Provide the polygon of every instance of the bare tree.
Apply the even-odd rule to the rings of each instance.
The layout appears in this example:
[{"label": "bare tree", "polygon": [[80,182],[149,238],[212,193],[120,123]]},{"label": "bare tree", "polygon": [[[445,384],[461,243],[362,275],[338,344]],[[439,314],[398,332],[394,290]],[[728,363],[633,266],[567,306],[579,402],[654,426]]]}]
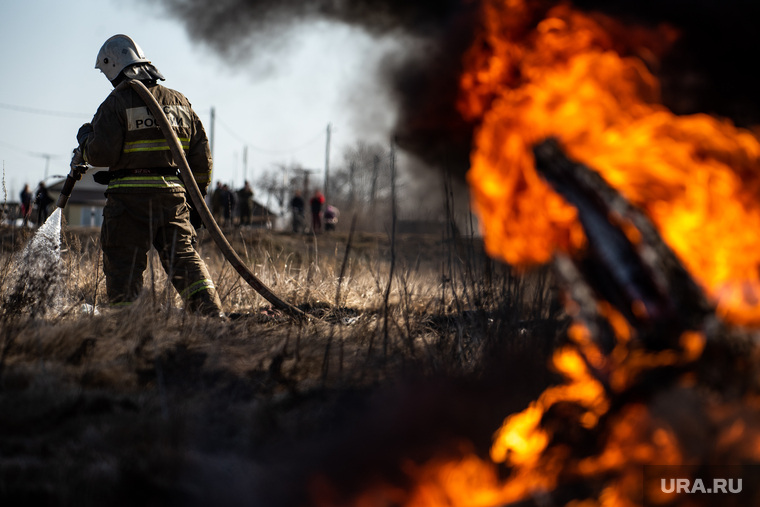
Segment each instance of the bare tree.
[{"label": "bare tree", "polygon": [[366,226],[368,218],[379,214],[385,215],[390,197],[390,153],[389,148],[376,143],[372,144],[360,141],[355,145],[348,148],[343,152],[343,163],[332,172],[330,186],[326,194],[329,202],[342,209],[343,217],[358,211],[365,215],[362,221]]},{"label": "bare tree", "polygon": [[285,209],[288,202],[293,193],[297,190],[301,190],[306,196],[309,190],[309,176],[313,171],[304,168],[299,164],[296,163],[292,164],[276,164],[273,168],[266,171],[257,179],[255,186],[267,196],[267,207],[273,199],[281,209]]}]

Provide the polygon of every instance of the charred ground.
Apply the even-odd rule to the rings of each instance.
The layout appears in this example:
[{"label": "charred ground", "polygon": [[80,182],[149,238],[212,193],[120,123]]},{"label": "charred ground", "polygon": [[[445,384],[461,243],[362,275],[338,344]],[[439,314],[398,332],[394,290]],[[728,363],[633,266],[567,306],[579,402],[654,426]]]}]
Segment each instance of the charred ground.
[{"label": "charred ground", "polygon": [[[3,312],[0,345],[0,498],[3,504],[78,505],[305,505],[322,476],[349,494],[380,474],[393,477],[403,460],[425,460],[466,440],[486,454],[492,433],[506,414],[522,408],[553,379],[545,366],[563,322],[546,273],[521,275],[484,257],[479,242],[447,234],[398,238],[397,269],[386,305],[390,245],[386,236],[355,234],[347,254],[348,234],[301,237],[259,231],[229,236],[271,287],[316,317],[312,323],[298,323],[272,312],[220,261],[211,244],[201,244],[232,319],[222,322],[188,315],[179,310],[158,268],[144,298],[131,308],[92,315],[82,311],[82,303],[98,303],[103,283],[96,237],[89,231],[68,231],[63,245],[66,303],[43,318],[19,312]],[[4,244],[6,269],[16,260],[11,254],[29,239],[17,231]]]}]

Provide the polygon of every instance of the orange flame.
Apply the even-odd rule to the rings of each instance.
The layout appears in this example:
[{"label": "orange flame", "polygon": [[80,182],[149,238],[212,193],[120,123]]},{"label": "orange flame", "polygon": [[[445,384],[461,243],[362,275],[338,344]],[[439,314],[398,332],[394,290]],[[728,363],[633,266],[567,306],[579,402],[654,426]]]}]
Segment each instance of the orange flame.
[{"label": "orange flame", "polygon": [[556,250],[572,251],[582,246],[585,239],[574,209],[548,187],[535,172],[531,146],[549,136],[558,137],[572,157],[597,170],[631,202],[646,212],[687,268],[717,303],[719,314],[737,323],[760,324],[760,246],[756,231],[760,229],[760,144],[754,135],[708,115],[676,116],[658,103],[659,84],[643,61],[656,62],[656,58],[676,37],[675,31],[664,26],[651,32],[623,27],[603,16],[583,14],[564,4],[553,8],[531,33],[528,29],[536,12],[523,0],[488,0],[483,4],[484,30],[466,57],[459,107],[463,114],[479,123],[468,176],[489,253],[517,265],[547,262]]},{"label": "orange flame", "polygon": [[[495,436],[490,461],[482,459],[466,446],[460,448],[461,457],[434,459],[422,465],[407,461],[401,469],[414,486],[410,491],[381,482],[344,503],[320,483],[317,505],[342,505],[361,506],[402,505],[409,507],[455,506],[460,507],[488,507],[507,504],[552,491],[571,473],[578,479],[615,476],[602,487],[598,498],[576,501],[572,505],[622,507],[635,505],[643,487],[641,473],[642,465],[653,463],[675,465],[681,463],[683,458],[676,438],[670,429],[652,418],[644,405],[633,402],[617,412],[606,426],[609,432],[599,453],[583,458],[572,458],[568,449],[556,445],[550,446],[551,431],[542,426],[542,417],[557,403],[570,403],[581,409],[574,420],[566,421],[568,425],[577,424],[587,429],[594,429],[609,409],[609,394],[590,369],[626,372],[620,388],[626,387],[641,370],[642,365],[672,364],[678,361],[666,352],[629,354],[620,353],[604,358],[592,343],[586,329],[576,324],[569,333],[574,345],[560,349],[553,358],[554,368],[565,377],[565,383],[548,388],[525,410],[507,418]],[[504,463],[511,472],[506,479],[500,478],[496,463]],[[702,343],[704,339],[693,332],[684,336],[685,341]],[[688,354],[684,361],[692,359]]]}]

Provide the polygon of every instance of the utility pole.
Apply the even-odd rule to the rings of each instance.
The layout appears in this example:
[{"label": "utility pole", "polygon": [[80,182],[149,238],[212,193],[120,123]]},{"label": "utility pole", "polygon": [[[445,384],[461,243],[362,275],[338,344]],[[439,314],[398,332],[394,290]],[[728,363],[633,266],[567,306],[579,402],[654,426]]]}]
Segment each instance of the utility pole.
[{"label": "utility pole", "polygon": [[371,188],[371,197],[370,195],[371,204],[374,206],[376,200],[377,186],[377,182],[379,174],[379,168],[380,158],[378,155],[374,155],[373,160],[373,170]]},{"label": "utility pole", "polygon": [[352,208],[355,202],[356,196],[356,187],[355,180],[356,164],[353,160],[350,162],[349,177],[349,186],[350,190],[349,201],[349,207]]},{"label": "utility pole", "polygon": [[[391,138],[390,155],[391,188],[392,225],[392,236],[395,238],[395,233],[397,217],[397,198],[396,179],[397,175],[396,158],[396,140],[395,136]],[[395,239],[392,239],[392,249],[395,248]]]},{"label": "utility pole", "polygon": [[325,162],[325,166],[324,187],[323,192],[326,197],[328,192],[329,176],[329,162],[331,135],[331,124],[328,123],[326,131],[326,139]]},{"label": "utility pole", "polygon": [[371,215],[375,221],[372,225],[373,227],[377,225],[377,212],[376,214],[377,206],[377,185],[379,174],[380,157],[377,154],[373,156],[373,168],[371,186],[370,199],[370,203]]},{"label": "utility pole", "polygon": [[46,162],[45,166],[44,177],[46,180],[48,177],[50,160],[52,155],[48,154],[42,154],[42,157],[45,158]]},{"label": "utility pole", "polygon": [[294,168],[295,178],[297,180],[302,178],[301,189],[298,188],[298,183],[295,181],[293,190],[300,189],[304,198],[307,199],[310,194],[310,174],[315,171],[309,169],[305,169],[297,167]]},{"label": "utility pole", "polygon": [[57,156],[52,154],[44,153],[30,153],[31,155],[46,159],[44,160],[47,162],[45,163],[44,176],[43,181],[47,179],[49,175],[50,160],[54,158],[60,158]]},{"label": "utility pole", "polygon": [[289,169],[287,165],[281,166],[282,174],[282,183],[280,189],[280,194],[279,203],[281,208],[285,208],[287,183],[289,179]]},{"label": "utility pole", "polygon": [[243,151],[243,176],[244,182],[249,180],[248,179],[247,161],[248,159],[248,149],[247,145],[245,145]]},{"label": "utility pole", "polygon": [[215,109],[212,105],[210,115],[209,141],[209,142],[212,159],[213,161],[214,149],[214,140],[215,118]]}]

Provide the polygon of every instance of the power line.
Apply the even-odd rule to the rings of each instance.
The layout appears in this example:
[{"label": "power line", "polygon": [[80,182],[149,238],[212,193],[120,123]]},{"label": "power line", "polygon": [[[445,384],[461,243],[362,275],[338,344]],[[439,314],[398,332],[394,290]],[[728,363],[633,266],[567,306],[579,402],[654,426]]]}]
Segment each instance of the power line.
[{"label": "power line", "polygon": [[75,118],[90,118],[90,116],[82,113],[59,111],[41,109],[2,103],[0,103],[0,108],[19,112],[51,116]]},{"label": "power line", "polygon": [[[223,122],[219,120],[217,116],[214,120],[218,123],[231,135],[236,139],[253,150],[263,153],[272,154],[285,154],[297,152],[310,146],[320,139],[323,135],[321,131],[305,142],[295,147],[283,149],[269,149],[250,144],[244,137],[240,135],[233,129]],[[0,102],[0,109],[12,110],[18,112],[50,116],[74,118],[89,118],[92,116],[86,114],[73,112],[49,110],[9,104]],[[41,156],[37,153],[34,153],[19,149],[13,146],[0,142],[7,147],[21,151],[25,151],[30,155]]]},{"label": "power line", "polygon": [[239,135],[230,127],[223,122],[215,115],[214,118],[214,122],[219,124],[231,135],[236,139],[241,142],[245,144],[246,140],[244,139]]},{"label": "power line", "polygon": [[236,139],[253,150],[263,153],[272,154],[283,154],[294,153],[310,146],[320,139],[324,135],[321,131],[312,138],[305,142],[295,147],[288,149],[272,149],[262,148],[251,144],[244,138],[223,122],[219,120],[218,115],[215,120],[218,123],[231,135]]},{"label": "power line", "polygon": [[47,153],[37,152],[20,148],[11,144],[7,143],[3,141],[0,141],[0,145],[13,150],[24,154],[29,156],[47,158],[55,159],[56,158],[62,158],[62,155],[55,155]]}]

